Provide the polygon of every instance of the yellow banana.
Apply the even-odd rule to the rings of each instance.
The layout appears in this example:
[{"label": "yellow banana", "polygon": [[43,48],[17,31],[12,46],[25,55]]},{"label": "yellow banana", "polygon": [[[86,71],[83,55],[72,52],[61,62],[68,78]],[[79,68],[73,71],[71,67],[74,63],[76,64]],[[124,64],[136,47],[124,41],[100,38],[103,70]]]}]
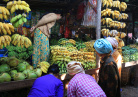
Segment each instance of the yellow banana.
[{"label": "yellow banana", "polygon": [[7,33],[8,32],[4,29],[6,28],[3,28],[2,31],[5,36]]},{"label": "yellow banana", "polygon": [[5,7],[0,7],[0,8],[2,12],[2,14],[6,15]]},{"label": "yellow banana", "polygon": [[6,14],[9,15],[10,15],[9,9],[8,11],[5,7]]},{"label": "yellow banana", "polygon": [[22,5],[18,5],[18,8],[21,10],[23,10]]},{"label": "yellow banana", "polygon": [[0,38],[0,46],[2,42],[1,40],[1,36]]},{"label": "yellow banana", "polygon": [[11,9],[11,8],[13,4],[13,2],[11,1],[7,3],[7,9]]},{"label": "yellow banana", "polygon": [[24,1],[21,1],[21,4],[25,6],[28,4]]},{"label": "yellow banana", "polygon": [[14,4],[11,8],[11,14],[15,12],[16,8],[15,10],[15,6]]},{"label": "yellow banana", "polygon": [[18,10],[18,5],[16,3],[15,8],[15,10]]},{"label": "yellow banana", "polygon": [[21,35],[19,35],[17,39],[17,46],[20,47],[20,43]]},{"label": "yellow banana", "polygon": [[5,41],[5,39],[2,35],[1,37],[1,43],[4,43]]},{"label": "yellow banana", "polygon": [[17,3],[19,5],[23,2],[20,0],[18,0]]},{"label": "yellow banana", "polygon": [[24,43],[24,38],[23,37],[25,36],[21,36],[20,44],[23,49]]},{"label": "yellow banana", "polygon": [[[0,19],[3,20],[3,15],[4,14],[0,13]],[[0,8],[0,10],[1,10],[1,9]]]},{"label": "yellow banana", "polygon": [[17,40],[18,36],[21,36],[19,34],[15,34],[13,40],[12,39],[12,44],[16,45],[17,44]]},{"label": "yellow banana", "polygon": [[3,26],[8,34],[11,35],[11,32],[8,26],[6,25],[8,24],[3,23]]},{"label": "yellow banana", "polygon": [[8,18],[6,14],[3,14],[3,18],[6,20],[8,20]]},{"label": "yellow banana", "polygon": [[14,32],[14,28],[11,24],[7,24],[9,28],[12,32]]}]

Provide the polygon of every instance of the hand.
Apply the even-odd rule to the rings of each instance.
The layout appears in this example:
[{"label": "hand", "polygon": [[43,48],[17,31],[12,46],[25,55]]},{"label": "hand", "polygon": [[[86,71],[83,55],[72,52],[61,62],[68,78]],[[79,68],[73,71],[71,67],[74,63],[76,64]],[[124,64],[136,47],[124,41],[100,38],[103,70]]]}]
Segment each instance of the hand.
[{"label": "hand", "polygon": [[30,30],[31,34],[36,28],[34,25]]}]

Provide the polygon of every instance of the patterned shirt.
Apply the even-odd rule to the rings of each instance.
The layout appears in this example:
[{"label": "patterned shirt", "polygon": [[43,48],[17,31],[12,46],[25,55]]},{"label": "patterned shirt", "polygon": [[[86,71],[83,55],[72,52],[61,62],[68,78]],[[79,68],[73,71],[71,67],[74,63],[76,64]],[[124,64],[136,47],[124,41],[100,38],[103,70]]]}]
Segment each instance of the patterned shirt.
[{"label": "patterned shirt", "polygon": [[105,93],[107,97],[120,97],[120,82],[118,70],[116,63],[114,61],[112,56],[110,55],[108,55],[102,59],[100,64],[101,66],[99,72],[99,81],[98,83],[101,87]]},{"label": "patterned shirt", "polygon": [[80,73],[76,74],[70,81],[68,87],[67,93],[67,97],[106,97],[105,93],[103,91],[92,76],[86,74]]}]

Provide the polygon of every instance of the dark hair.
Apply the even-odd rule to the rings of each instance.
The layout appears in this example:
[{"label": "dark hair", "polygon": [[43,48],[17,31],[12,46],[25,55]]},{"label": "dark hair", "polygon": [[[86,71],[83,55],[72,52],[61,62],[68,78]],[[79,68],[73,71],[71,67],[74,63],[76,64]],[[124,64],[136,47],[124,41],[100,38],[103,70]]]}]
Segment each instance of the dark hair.
[{"label": "dark hair", "polygon": [[55,64],[51,65],[48,69],[48,73],[47,71],[48,74],[51,73],[55,74],[59,73],[60,69],[59,71],[59,68],[57,64]]}]

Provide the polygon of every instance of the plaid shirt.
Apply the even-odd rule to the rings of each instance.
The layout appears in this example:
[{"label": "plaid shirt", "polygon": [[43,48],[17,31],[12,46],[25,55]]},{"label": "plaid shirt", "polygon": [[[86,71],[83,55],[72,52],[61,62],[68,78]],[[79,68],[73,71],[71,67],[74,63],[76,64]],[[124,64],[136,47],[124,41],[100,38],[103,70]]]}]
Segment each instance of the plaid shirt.
[{"label": "plaid shirt", "polygon": [[67,92],[67,96],[70,97],[106,97],[105,93],[103,91],[99,85],[97,83],[93,77],[89,75],[81,73],[76,74],[74,77],[73,77],[69,83]]}]

